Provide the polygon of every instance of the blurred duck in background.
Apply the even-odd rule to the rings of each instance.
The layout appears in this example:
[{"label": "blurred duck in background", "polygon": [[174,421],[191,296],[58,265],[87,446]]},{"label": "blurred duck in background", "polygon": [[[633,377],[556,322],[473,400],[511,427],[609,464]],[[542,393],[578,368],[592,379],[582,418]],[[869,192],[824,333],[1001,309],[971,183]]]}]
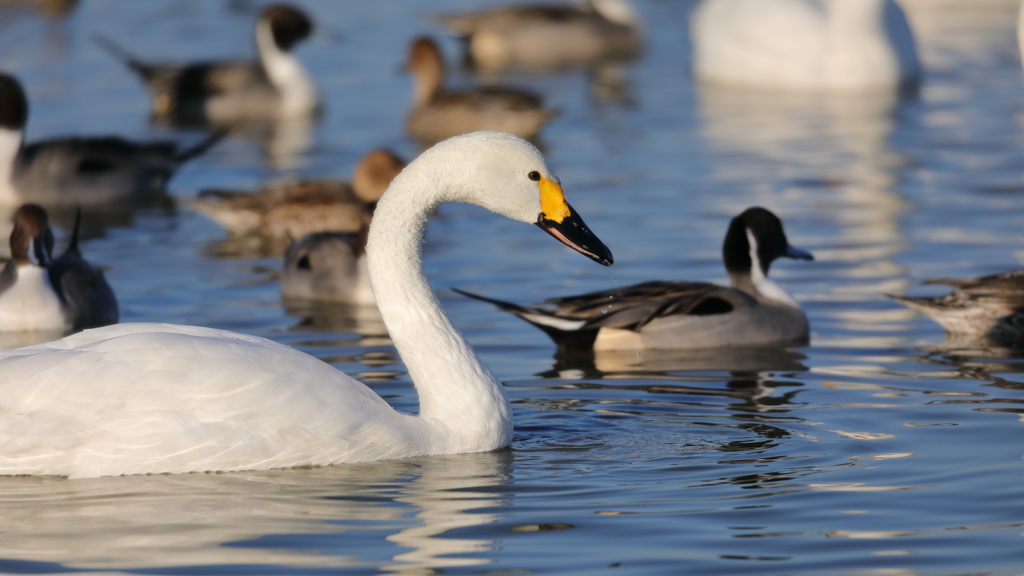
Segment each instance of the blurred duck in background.
[{"label": "blurred duck in background", "polygon": [[943,327],[949,336],[959,340],[986,340],[998,345],[1014,348],[1024,347],[1024,269],[969,279],[938,278],[925,280],[922,284],[940,284],[955,287],[951,294],[935,297],[914,297],[887,295],[898,302],[925,315]]},{"label": "blurred duck in background", "polygon": [[31,6],[47,17],[58,18],[66,16],[72,12],[78,5],[78,0],[0,0],[0,6],[10,6],[14,7],[23,6]]},{"label": "blurred duck in background", "polygon": [[526,91],[497,87],[486,87],[461,91],[447,91],[444,86],[445,71],[442,55],[436,43],[431,38],[419,37],[412,43],[406,65],[413,76],[414,107],[407,119],[407,129],[410,134],[424,143],[431,143],[465,133],[482,130],[493,130],[511,133],[524,138],[535,137],[542,125],[555,115],[555,111],[544,107],[540,96]]},{"label": "blurred duck in background", "polygon": [[799,305],[779,286],[767,278],[770,264],[779,257],[813,260],[811,253],[789,246],[781,221],[767,209],[752,207],[732,219],[723,246],[723,257],[732,288],[701,282],[679,281],[653,281],[626,287],[563,298],[548,299],[542,303],[553,305],[554,309],[526,307],[455,290],[464,295],[491,303],[518,316],[542,330],[563,350],[674,349],[690,349],[735,346],[779,346],[808,344],[809,323]]},{"label": "blurred duck in background", "polygon": [[285,253],[280,287],[282,298],[286,300],[301,300],[362,305],[371,305],[375,303],[370,285],[366,257],[366,242],[369,228],[367,224],[357,233],[335,232],[319,232],[306,235],[293,243]]},{"label": "blurred duck in background", "polygon": [[0,332],[44,331],[69,331],[118,323],[118,305],[113,292],[101,272],[90,265],[82,258],[78,245],[79,222],[77,221],[68,247],[63,255],[55,259],[50,255],[54,242],[46,211],[38,205],[26,204],[16,212],[14,228],[10,240],[12,258],[0,272]]},{"label": "blurred duck in background", "polygon": [[28,116],[28,102],[20,83],[10,75],[0,72],[0,204],[11,205],[33,202],[52,207],[104,204],[163,192],[167,181],[182,163],[204,152],[222,137],[223,133],[215,133],[194,146],[183,149],[175,142],[134,143],[118,137],[70,137],[45,140],[24,145],[24,130]]},{"label": "blurred duck in background", "polygon": [[835,91],[896,88],[916,85],[920,78],[921,70],[913,34],[903,11],[894,0],[704,0],[691,16],[691,36],[694,48],[693,73],[699,80],[725,84],[772,89]]},{"label": "blurred duck in background", "polygon": [[202,191],[196,200],[184,200],[185,204],[215,221],[236,236],[259,236],[266,242],[265,251],[279,254],[286,244],[310,233],[325,231],[358,232],[369,224],[376,201],[381,197],[393,178],[404,168],[405,162],[390,150],[378,149],[367,154],[356,167],[351,184],[335,180],[320,180],[279,183],[253,192],[210,190]]},{"label": "blurred duck in background", "polygon": [[554,69],[589,63],[605,59],[622,59],[635,56],[642,50],[643,42],[642,24],[635,11],[625,0],[586,0],[577,5],[525,5],[501,7],[472,13],[439,15],[436,19],[453,33],[465,40],[468,59],[476,66],[482,68],[501,68],[513,66],[537,69]]},{"label": "blurred duck in background", "polygon": [[152,111],[155,118],[179,125],[223,124],[243,121],[262,121],[313,116],[320,110],[320,99],[312,77],[292,52],[295,44],[309,37],[313,30],[313,23],[306,14],[293,6],[277,4],[264,8],[255,24],[255,37],[259,61],[246,60],[168,64],[144,62],[106,38],[96,37],[97,42],[122,60],[140,76],[153,97]]}]

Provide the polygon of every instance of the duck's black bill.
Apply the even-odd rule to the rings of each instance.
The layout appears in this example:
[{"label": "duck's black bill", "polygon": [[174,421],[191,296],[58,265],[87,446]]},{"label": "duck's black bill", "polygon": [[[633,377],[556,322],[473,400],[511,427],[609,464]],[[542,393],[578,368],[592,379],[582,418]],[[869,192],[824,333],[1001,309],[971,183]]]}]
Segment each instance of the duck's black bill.
[{"label": "duck's black bill", "polygon": [[608,267],[613,263],[614,259],[610,251],[595,234],[591,232],[580,217],[570,205],[566,204],[569,210],[569,215],[563,218],[560,223],[549,219],[542,213],[536,224],[542,229],[566,245],[597,262]]},{"label": "duck's black bill", "polygon": [[808,251],[797,248],[788,245],[785,256],[795,259],[814,260],[813,255]]}]

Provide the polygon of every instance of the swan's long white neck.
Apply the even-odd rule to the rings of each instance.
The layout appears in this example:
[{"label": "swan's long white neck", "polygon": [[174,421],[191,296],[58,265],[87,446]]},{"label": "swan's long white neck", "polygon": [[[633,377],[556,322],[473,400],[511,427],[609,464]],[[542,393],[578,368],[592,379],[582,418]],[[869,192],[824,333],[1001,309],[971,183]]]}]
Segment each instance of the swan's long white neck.
[{"label": "swan's long white neck", "polygon": [[310,75],[298,59],[291,52],[280,49],[274,40],[269,21],[261,20],[256,27],[256,43],[262,64],[271,82],[278,90],[282,98],[282,107],[281,112],[283,116],[300,116],[312,113],[320,103],[316,87]]},{"label": "swan's long white neck", "polygon": [[[374,296],[386,326],[408,369],[419,395],[420,417],[428,430],[461,451],[479,451],[500,448],[510,443],[512,430],[511,408],[501,384],[479,360],[462,335],[453,327],[443,311],[423,272],[421,246],[428,217],[441,202],[465,200],[468,196],[460,187],[457,164],[416,161],[398,175],[378,204],[368,237],[367,253]],[[431,155],[436,149],[425,152],[421,159]]]},{"label": "swan's long white neck", "polygon": [[22,131],[5,128],[0,128],[0,203],[7,204],[16,204],[20,202],[17,194],[13,186],[14,169],[17,155],[21,148],[23,137]]}]

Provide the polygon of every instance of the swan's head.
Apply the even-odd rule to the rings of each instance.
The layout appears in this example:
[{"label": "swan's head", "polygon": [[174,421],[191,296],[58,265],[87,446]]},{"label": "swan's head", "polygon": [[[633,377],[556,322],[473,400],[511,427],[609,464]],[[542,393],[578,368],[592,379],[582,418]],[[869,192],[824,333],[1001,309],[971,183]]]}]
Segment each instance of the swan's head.
[{"label": "swan's head", "polygon": [[610,251],[587,226],[566,200],[559,180],[550,170],[540,152],[533,145],[518,137],[504,132],[482,131],[451,138],[436,145],[420,157],[424,159],[431,157],[444,164],[444,174],[455,184],[449,191],[453,195],[445,200],[475,204],[512,219],[534,224],[575,250],[606,266],[614,262]]}]

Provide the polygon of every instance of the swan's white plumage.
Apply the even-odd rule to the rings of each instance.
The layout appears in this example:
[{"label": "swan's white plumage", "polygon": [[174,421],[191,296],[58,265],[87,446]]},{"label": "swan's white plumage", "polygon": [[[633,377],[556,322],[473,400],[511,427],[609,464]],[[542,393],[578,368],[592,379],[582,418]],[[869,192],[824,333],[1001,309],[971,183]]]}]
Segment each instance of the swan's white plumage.
[{"label": "swan's white plumage", "polygon": [[423,455],[486,451],[508,445],[512,431],[511,409],[501,383],[482,364],[444,314],[422,271],[421,244],[426,218],[441,201],[473,202],[521,222],[535,222],[540,214],[539,185],[527,176],[532,170],[554,180],[538,151],[525,141],[504,133],[480,132],[450,139],[427,151],[400,174],[379,202],[367,245],[373,289],[384,320],[421,397],[419,416],[398,413],[368,387],[309,355],[265,339],[207,328],[153,324],[123,324],[92,330],[46,344],[0,353],[0,474],[66,475],[71,477],[218,470],[263,469],[304,465],[321,465]]},{"label": "swan's white plumage", "polygon": [[719,83],[777,89],[839,91],[898,87],[918,80],[921,70],[912,33],[904,13],[893,0],[704,0],[691,17],[691,34],[694,46],[693,71],[698,78]]},{"label": "swan's white plumage", "polygon": [[268,340],[213,329],[155,324],[125,324],[92,330],[51,343],[6,352],[0,363],[5,384],[0,399],[0,429],[5,439],[0,452],[0,470],[6,473],[84,476],[280,467],[387,458],[396,443],[415,447],[418,438],[378,438],[394,430],[374,425],[382,418],[416,419],[396,414],[378,395],[320,360]]}]

